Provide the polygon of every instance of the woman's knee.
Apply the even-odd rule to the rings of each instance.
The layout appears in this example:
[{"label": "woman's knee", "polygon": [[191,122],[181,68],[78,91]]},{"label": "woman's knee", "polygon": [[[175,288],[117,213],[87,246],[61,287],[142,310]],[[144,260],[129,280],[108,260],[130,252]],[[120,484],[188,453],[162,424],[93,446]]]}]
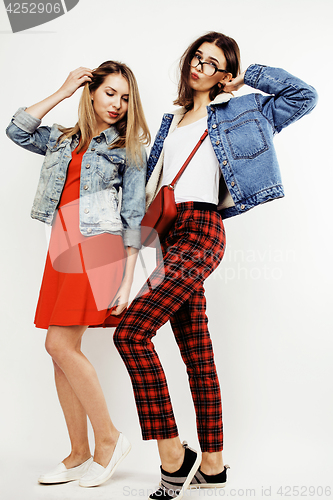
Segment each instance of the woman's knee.
[{"label": "woman's knee", "polygon": [[59,361],[60,357],[61,357],[61,353],[63,350],[61,344],[61,343],[58,338],[54,334],[49,331],[46,337],[45,344],[45,349],[55,362]]},{"label": "woman's knee", "polygon": [[66,356],[72,351],[80,349],[80,342],[81,336],[78,328],[72,327],[50,326],[48,330],[45,342],[45,346],[46,350],[56,363],[58,363]]},{"label": "woman's knee", "polygon": [[128,342],[128,338],[127,331],[125,328],[121,328],[117,327],[114,333],[113,337],[114,343],[116,347],[119,352],[122,352],[124,345]]},{"label": "woman's knee", "polygon": [[116,347],[120,353],[127,353],[130,345],[134,351],[138,346],[147,341],[147,336],[140,331],[135,324],[135,331],[129,325],[120,327],[121,328],[117,327],[114,333],[113,340],[114,338],[114,343]]}]

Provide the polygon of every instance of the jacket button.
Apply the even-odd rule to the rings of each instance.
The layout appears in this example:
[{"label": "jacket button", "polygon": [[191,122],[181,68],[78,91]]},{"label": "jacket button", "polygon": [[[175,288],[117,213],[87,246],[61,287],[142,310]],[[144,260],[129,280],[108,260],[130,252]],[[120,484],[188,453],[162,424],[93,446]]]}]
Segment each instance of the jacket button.
[{"label": "jacket button", "polygon": [[85,185],[84,188],[86,190],[89,188],[88,185]]},{"label": "jacket button", "polygon": [[90,229],[89,227],[87,230],[87,233],[91,233],[92,231],[91,227]]},{"label": "jacket button", "polygon": [[95,151],[95,148],[91,148],[91,151]]},{"label": "jacket button", "polygon": [[90,168],[90,164],[87,164],[86,167],[86,169],[89,169]]},{"label": "jacket button", "polygon": [[218,145],[220,144],[220,141],[218,139],[215,144]]},{"label": "jacket button", "polygon": [[231,183],[232,188],[233,186],[234,188],[235,183],[233,180]]},{"label": "jacket button", "polygon": [[212,127],[214,129],[218,126],[215,124],[213,124]]},{"label": "jacket button", "polygon": [[100,143],[101,142],[101,138],[98,138],[97,137],[96,142]]},{"label": "jacket button", "polygon": [[89,213],[89,209],[87,208],[85,208],[84,211],[84,213],[87,213],[85,214]]},{"label": "jacket button", "polygon": [[243,203],[240,208],[243,210],[245,207],[245,205]]},{"label": "jacket button", "polygon": [[225,159],[223,162],[223,165],[227,165],[227,161]]}]

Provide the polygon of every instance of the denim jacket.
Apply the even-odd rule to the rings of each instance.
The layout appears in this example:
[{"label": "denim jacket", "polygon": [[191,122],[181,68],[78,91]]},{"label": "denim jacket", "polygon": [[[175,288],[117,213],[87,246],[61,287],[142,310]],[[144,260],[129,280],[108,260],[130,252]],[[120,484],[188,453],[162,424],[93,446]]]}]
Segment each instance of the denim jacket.
[{"label": "denim jacket", "polygon": [[[109,149],[110,144],[119,136],[115,127],[111,126],[100,134],[92,139],[87,150],[83,156],[81,168],[79,209],[80,217],[80,230],[83,236],[90,236],[106,232],[123,236],[124,245],[140,248],[140,224],[145,211],[146,153],[142,147],[142,161],[140,165],[130,165],[126,163],[126,148]],[[17,144],[28,150],[45,156],[31,213],[31,217],[51,225],[66,181],[67,170],[73,152],[79,141],[78,134],[57,144],[57,140],[61,133],[56,123],[52,127],[40,126],[41,120],[33,117],[24,110],[27,108],[20,108],[15,114],[6,130],[7,136]],[[122,187],[121,206],[119,211],[119,187]]]},{"label": "denim jacket", "polygon": [[[311,111],[317,103],[317,94],[314,88],[281,69],[254,64],[246,70],[244,83],[269,95],[256,93],[235,97],[225,93],[217,96],[207,107],[207,117],[209,137],[216,155],[222,173],[220,185],[218,211],[224,219],[243,213],[257,205],[284,196],[280,172],[273,143],[273,136],[285,127]],[[163,146],[165,138],[174,130],[184,114],[184,108],[179,108],[174,112],[165,114],[150,154],[147,170],[146,205],[148,207],[161,187],[163,162]]]}]

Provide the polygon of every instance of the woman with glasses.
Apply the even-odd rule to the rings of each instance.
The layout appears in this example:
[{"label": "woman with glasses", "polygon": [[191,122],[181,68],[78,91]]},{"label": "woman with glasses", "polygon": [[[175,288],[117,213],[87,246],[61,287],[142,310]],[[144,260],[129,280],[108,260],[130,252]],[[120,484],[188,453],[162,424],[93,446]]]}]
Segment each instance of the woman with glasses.
[{"label": "woman with glasses", "polygon": [[[222,219],[244,213],[257,205],[283,196],[283,188],[272,140],[274,134],[310,111],[316,104],[316,90],[283,70],[254,64],[240,74],[240,55],[237,42],[221,33],[211,32],[195,40],[185,52],[180,62],[180,78],[176,103],[180,108],[164,116],[149,157],[146,190],[148,207],[162,186],[170,184],[205,130],[209,133],[174,188],[178,215],[174,226],[161,242],[163,260],[149,277],[150,287],[143,288],[130,306],[115,332],[115,343],[128,369],[132,382],[142,431],[143,439],[156,439],[161,461],[161,487],[149,498],[160,499],[181,498],[188,486],[213,488],[225,486],[227,469],[222,460],[223,432],[220,390],[205,311],[206,305],[203,282],[221,262],[225,246],[225,235]],[[202,454],[200,458],[198,453],[180,441],[164,373],[152,340],[158,329],[169,320],[187,369],[197,420],[197,431]],[[231,94],[245,84],[264,92],[235,97]]]},{"label": "woman with glasses", "polygon": [[[97,486],[107,481],[130,450],[130,443],[112,422],[103,393],[93,366],[81,351],[82,336],[88,327],[112,327],[119,323],[116,319],[127,306],[138,249],[141,247],[140,226],[145,207],[146,156],[144,146],[150,139],[134,74],[125,64],[107,61],[94,70],[82,67],[71,72],[61,88],[41,102],[17,111],[7,129],[7,135],[17,144],[30,151],[45,156],[31,214],[33,218],[52,225],[51,238],[35,316],[35,326],[47,330],[46,348],[53,361],[56,387],[71,442],[71,452],[55,469],[40,476],[38,482],[46,484],[79,480],[79,485],[85,487]],[[40,126],[42,118],[53,108],[65,99],[70,98],[80,87],[84,87],[80,100],[78,123],[72,128]],[[91,457],[87,428],[87,416],[92,424],[95,441],[94,458]],[[122,195],[121,209],[118,199],[121,189]]]}]

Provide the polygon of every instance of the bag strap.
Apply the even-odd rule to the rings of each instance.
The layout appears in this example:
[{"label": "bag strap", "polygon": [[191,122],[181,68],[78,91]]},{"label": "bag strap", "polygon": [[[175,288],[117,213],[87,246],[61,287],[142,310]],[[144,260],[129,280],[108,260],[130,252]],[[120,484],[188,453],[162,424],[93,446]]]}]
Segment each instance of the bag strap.
[{"label": "bag strap", "polygon": [[193,157],[194,155],[197,151],[208,134],[208,129],[206,129],[202,136],[200,138],[198,142],[193,150],[173,180],[169,185],[169,188],[174,189],[175,185]]}]

